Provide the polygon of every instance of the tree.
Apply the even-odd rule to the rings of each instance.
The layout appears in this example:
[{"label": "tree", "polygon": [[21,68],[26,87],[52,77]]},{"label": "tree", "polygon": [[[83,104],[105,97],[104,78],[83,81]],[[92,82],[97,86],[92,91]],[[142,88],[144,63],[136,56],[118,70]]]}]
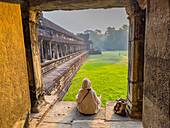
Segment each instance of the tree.
[{"label": "tree", "polygon": [[105,30],[105,34],[102,34],[101,30],[96,29],[95,31],[89,30],[87,30],[83,33],[89,34],[89,41],[90,39],[93,43],[94,49],[109,50],[127,50],[128,34],[128,25],[123,25],[119,30],[115,30],[115,27],[108,27],[106,31]]}]

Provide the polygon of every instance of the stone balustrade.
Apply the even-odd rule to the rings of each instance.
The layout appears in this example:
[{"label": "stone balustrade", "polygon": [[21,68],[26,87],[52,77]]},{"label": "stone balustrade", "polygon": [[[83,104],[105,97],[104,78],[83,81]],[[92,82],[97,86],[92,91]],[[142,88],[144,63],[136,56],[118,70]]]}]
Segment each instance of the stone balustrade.
[{"label": "stone balustrade", "polygon": [[47,73],[52,70],[58,66],[71,59],[79,55],[84,52],[85,52],[85,50],[81,50],[83,51],[80,51],[70,54],[66,56],[64,56],[58,59],[50,60],[41,64],[42,74],[43,75]]},{"label": "stone balustrade", "polygon": [[69,88],[71,85],[71,81],[79,69],[86,59],[88,53],[89,52],[85,51],[81,53],[79,52],[76,54],[77,56],[70,60],[59,66],[48,74],[47,74],[43,76],[44,86],[44,90],[46,94],[57,94],[59,99],[61,100],[67,92]]}]

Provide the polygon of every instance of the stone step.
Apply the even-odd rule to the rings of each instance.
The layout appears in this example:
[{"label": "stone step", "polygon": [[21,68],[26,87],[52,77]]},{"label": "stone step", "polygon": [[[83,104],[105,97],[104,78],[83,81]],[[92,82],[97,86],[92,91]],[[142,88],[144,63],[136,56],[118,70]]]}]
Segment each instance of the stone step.
[{"label": "stone step", "polygon": [[75,120],[77,121],[73,121],[72,124],[72,128],[143,128],[140,121],[136,122],[137,121],[124,121],[112,122],[114,121],[107,122],[103,120]]},{"label": "stone step", "polygon": [[70,123],[74,120],[96,120],[100,119],[104,120],[105,118],[105,108],[102,108],[97,114],[93,115],[86,115],[79,113],[76,107],[76,102],[65,102],[61,101],[61,102],[55,104],[51,111],[47,114],[43,121],[45,123]]},{"label": "stone step", "polygon": [[106,109],[105,108],[101,108],[101,109],[97,114],[91,115],[86,115],[79,113],[76,107],[76,102],[66,102],[60,101],[62,102],[57,102],[53,107],[48,113],[40,124],[39,127],[40,128],[144,128],[142,127],[142,123],[140,120],[136,120],[129,117],[128,115],[124,117],[117,115],[113,112],[113,106],[115,102],[111,101],[107,102]]},{"label": "stone step", "polygon": [[55,95],[53,95],[49,96],[45,95],[45,101],[46,101],[45,105],[41,108],[39,113],[31,113],[30,118],[30,128],[35,128],[38,124],[39,126],[39,124],[51,109],[58,100],[57,96]]}]

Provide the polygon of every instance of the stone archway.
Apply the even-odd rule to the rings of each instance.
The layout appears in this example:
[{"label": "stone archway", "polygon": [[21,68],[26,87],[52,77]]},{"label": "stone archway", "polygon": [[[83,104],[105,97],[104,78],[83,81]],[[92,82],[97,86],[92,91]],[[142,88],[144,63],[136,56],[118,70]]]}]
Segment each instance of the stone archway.
[{"label": "stone archway", "polygon": [[[40,63],[39,58],[35,57],[39,55],[39,52],[35,52],[34,50],[38,50],[37,46],[37,33],[35,32],[37,28],[37,21],[39,17],[40,11],[47,10],[71,10],[95,8],[104,8],[121,7],[125,7],[127,12],[130,25],[129,28],[129,48],[128,50],[129,54],[128,82],[128,96],[127,94],[128,105],[127,109],[131,117],[138,118],[142,118],[142,112],[143,90],[143,84],[144,78],[143,80],[144,62],[144,55],[145,21],[145,10],[142,10],[136,0],[122,0],[118,1],[116,0],[108,1],[104,1],[100,0],[96,3],[97,2],[93,0],[89,1],[82,0],[82,1],[75,0],[69,1],[61,1],[49,0],[51,1],[44,0],[40,2],[38,1],[33,1],[32,0],[25,2],[21,2],[22,8],[22,12],[24,31],[25,38],[29,37],[30,41],[25,41],[26,45],[26,49],[30,49],[32,50],[27,50],[27,57],[30,63],[32,59],[33,65],[28,64],[28,69],[31,68],[29,72],[31,74],[30,77],[34,76],[34,78],[30,78],[31,87],[35,88],[31,92],[34,98],[31,97],[32,109],[37,108],[37,103],[41,100],[43,100],[43,85],[37,83],[41,83],[40,67]],[[28,44],[31,44],[29,48],[27,48]],[[33,60],[32,58],[38,58]],[[33,82],[32,84],[32,80],[34,80]]]}]

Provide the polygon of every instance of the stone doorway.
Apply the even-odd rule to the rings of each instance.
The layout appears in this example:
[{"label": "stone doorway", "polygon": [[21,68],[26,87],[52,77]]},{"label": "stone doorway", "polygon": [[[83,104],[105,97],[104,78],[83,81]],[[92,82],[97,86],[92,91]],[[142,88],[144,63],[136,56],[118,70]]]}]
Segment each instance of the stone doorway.
[{"label": "stone doorway", "polygon": [[[40,0],[0,0],[0,10],[1,18],[0,23],[1,47],[0,57],[2,61],[0,61],[1,69],[1,83],[0,88],[1,93],[0,104],[1,109],[0,118],[1,126],[5,127],[22,126],[28,127],[29,116],[30,114],[30,109],[37,108],[44,100],[44,90],[42,82],[41,67],[39,48],[37,34],[38,19],[42,11],[59,10],[71,10],[95,8],[103,8],[126,7],[131,26],[130,27],[131,32],[129,40],[129,67],[128,106],[129,112],[132,117],[142,117],[144,127],[164,128],[169,126],[169,108],[170,104],[169,81],[169,28],[169,0],[96,0],[69,0]],[[144,54],[144,67],[143,64],[143,52]],[[145,43],[144,51],[143,49],[144,41]],[[74,46],[72,46],[71,50],[74,50]],[[146,20],[146,26],[144,24]],[[143,66],[144,68],[144,74],[143,71]],[[144,88],[143,85],[143,80],[144,82]]]},{"label": "stone doorway", "polygon": [[[129,60],[128,65],[128,93],[127,97],[128,103],[127,108],[129,113],[131,117],[138,118],[142,118],[142,114],[143,92],[143,85],[144,77],[143,79],[144,67],[144,53],[145,31],[145,8],[143,11],[136,0],[132,0],[120,1],[118,2],[113,0],[112,3],[99,1],[100,2],[96,4],[93,0],[90,5],[88,2],[86,2],[70,1],[69,3],[65,2],[58,3],[58,2],[51,1],[49,2],[45,0],[41,3],[32,2],[31,6],[29,8],[23,4],[22,5],[22,9],[23,25],[25,26],[24,31],[24,36],[28,36],[31,40],[27,43],[29,44],[30,43],[34,44],[37,40],[37,35],[36,31],[37,27],[37,23],[42,10],[60,10],[58,9],[67,10],[85,9],[92,8],[104,8],[121,7],[125,7],[128,15],[129,23],[129,36],[128,51],[129,55],[128,56]],[[37,89],[35,88],[39,87],[43,88],[42,85],[37,85],[35,84],[33,85],[36,90],[36,97],[38,98],[33,98],[33,102],[31,103],[35,103],[44,98],[39,99],[38,97],[44,96],[43,95],[43,89]],[[42,77],[40,76],[40,70],[39,70],[32,65],[33,66],[28,65],[28,68],[33,68],[32,71],[33,70],[32,74],[39,74],[39,76],[34,76],[40,79],[37,81],[41,81]],[[37,63],[41,62],[37,59],[34,59],[33,63]],[[29,51],[30,58],[33,54],[33,58],[35,56],[34,51],[31,54]],[[30,30],[35,32],[28,34],[26,30]],[[63,51],[67,48],[64,46],[61,47]],[[37,49],[33,47],[36,45],[32,45],[31,49]],[[36,55],[40,54],[39,53],[38,51]],[[33,105],[31,106],[37,106],[35,105],[31,104]],[[39,67],[37,68],[39,69],[41,68]],[[33,94],[35,91],[34,89]]]}]

